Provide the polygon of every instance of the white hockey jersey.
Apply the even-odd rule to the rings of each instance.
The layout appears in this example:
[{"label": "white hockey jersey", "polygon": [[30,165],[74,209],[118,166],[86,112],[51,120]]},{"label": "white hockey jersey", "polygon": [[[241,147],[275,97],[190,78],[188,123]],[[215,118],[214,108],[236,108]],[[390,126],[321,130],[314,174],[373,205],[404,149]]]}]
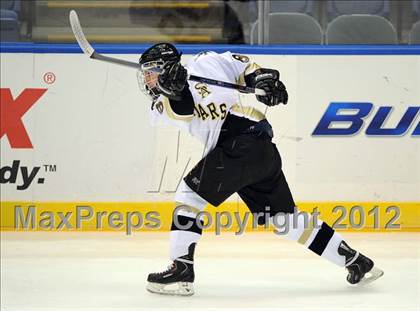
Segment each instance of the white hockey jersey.
[{"label": "white hockey jersey", "polygon": [[[263,119],[264,115],[253,107],[242,107],[239,103],[239,95],[237,91],[230,89],[193,81],[188,81],[189,86],[194,102],[194,113],[190,115],[180,115],[175,113],[171,107],[168,98],[162,95],[157,98],[152,105],[150,113],[152,125],[156,125],[162,122],[166,124],[171,124],[188,131],[192,135],[198,138],[205,146],[205,150],[204,154],[206,154],[215,147],[224,121],[229,112],[236,115],[248,118],[255,121],[259,121]],[[220,54],[213,52],[202,52],[191,59],[185,67],[189,74],[213,79],[238,84],[245,85],[244,76],[253,72],[259,67],[255,64],[251,62],[247,56],[227,52]]]}]

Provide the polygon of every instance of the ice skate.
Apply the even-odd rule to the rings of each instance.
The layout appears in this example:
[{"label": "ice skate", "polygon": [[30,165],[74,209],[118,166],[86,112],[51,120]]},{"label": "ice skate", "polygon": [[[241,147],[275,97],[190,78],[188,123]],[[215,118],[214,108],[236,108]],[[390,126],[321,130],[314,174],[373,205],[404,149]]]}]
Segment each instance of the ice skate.
[{"label": "ice skate", "polygon": [[360,253],[352,249],[343,241],[342,241],[338,249],[338,254],[345,256],[346,260],[346,268],[349,273],[347,276],[347,281],[351,284],[360,286],[368,284],[374,281],[383,275],[384,273],[381,269],[377,268],[372,260]]},{"label": "ice skate", "polygon": [[162,272],[149,274],[148,279],[148,284],[146,288],[149,292],[161,294],[172,295],[189,296],[194,294],[193,284],[194,280],[193,257],[194,253],[195,243],[190,245],[188,254],[179,258],[175,259],[168,269]]}]

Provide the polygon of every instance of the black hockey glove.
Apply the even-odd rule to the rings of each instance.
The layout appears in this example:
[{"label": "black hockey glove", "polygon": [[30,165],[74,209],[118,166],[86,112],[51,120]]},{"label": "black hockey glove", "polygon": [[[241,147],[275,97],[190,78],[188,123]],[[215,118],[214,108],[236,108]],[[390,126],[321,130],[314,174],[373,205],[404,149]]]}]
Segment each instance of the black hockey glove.
[{"label": "black hockey glove", "polygon": [[158,86],[162,93],[169,98],[179,100],[181,96],[182,91],[185,87],[188,75],[186,69],[178,62],[169,62],[163,67],[163,72],[159,75],[158,80]]},{"label": "black hockey glove", "polygon": [[267,94],[263,96],[256,96],[258,101],[263,103],[268,106],[274,106],[280,103],[287,104],[288,100],[288,94],[285,86],[279,79],[279,73],[277,70],[267,69],[262,68],[255,71],[250,77],[246,77],[253,88],[263,89]]}]

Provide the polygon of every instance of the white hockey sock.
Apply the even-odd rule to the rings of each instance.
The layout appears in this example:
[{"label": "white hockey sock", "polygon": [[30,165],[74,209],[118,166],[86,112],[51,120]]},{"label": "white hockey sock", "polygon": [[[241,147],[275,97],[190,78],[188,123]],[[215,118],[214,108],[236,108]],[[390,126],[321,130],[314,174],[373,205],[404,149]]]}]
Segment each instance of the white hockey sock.
[{"label": "white hockey sock", "polygon": [[183,231],[178,230],[176,231],[171,231],[170,236],[170,256],[171,260],[175,260],[175,259],[185,255],[188,254],[188,247],[193,243],[197,243],[201,236],[201,234],[198,234],[193,232]]},{"label": "white hockey sock", "polygon": [[197,225],[196,218],[196,213],[182,210],[178,212],[178,216],[174,216],[171,228],[170,237],[170,254],[171,260],[175,260],[175,259],[188,254],[188,250],[189,246],[193,243],[197,243],[201,236],[202,231],[201,227]]},{"label": "white hockey sock", "polygon": [[293,214],[288,214],[273,221],[276,228],[278,228],[277,232],[289,239],[304,245],[315,253],[340,266],[345,267],[345,257],[338,253],[338,247],[343,239],[341,235],[324,222],[318,219],[313,218],[310,214],[302,212]]}]

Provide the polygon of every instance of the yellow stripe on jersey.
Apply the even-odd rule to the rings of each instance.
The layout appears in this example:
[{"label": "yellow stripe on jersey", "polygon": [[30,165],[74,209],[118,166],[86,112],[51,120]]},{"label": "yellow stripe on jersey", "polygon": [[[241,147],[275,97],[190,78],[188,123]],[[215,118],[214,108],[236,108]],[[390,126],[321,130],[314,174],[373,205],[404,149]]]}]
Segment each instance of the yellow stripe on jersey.
[{"label": "yellow stripe on jersey", "polygon": [[239,106],[238,104],[234,104],[231,108],[230,112],[235,115],[242,117],[245,117],[257,122],[267,118],[265,116],[261,111],[253,107],[247,106]]},{"label": "yellow stripe on jersey", "polygon": [[237,82],[237,83],[241,85],[245,85],[245,76],[251,74],[256,70],[262,67],[260,67],[260,66],[255,63],[251,63],[249,64],[248,64],[243,73],[238,77]]},{"label": "yellow stripe on jersey", "polygon": [[188,122],[192,120],[194,115],[193,114],[189,115],[180,115],[176,113],[173,111],[168,98],[162,96],[162,100],[161,101],[163,105],[167,115],[169,118],[180,121],[184,121]]}]

